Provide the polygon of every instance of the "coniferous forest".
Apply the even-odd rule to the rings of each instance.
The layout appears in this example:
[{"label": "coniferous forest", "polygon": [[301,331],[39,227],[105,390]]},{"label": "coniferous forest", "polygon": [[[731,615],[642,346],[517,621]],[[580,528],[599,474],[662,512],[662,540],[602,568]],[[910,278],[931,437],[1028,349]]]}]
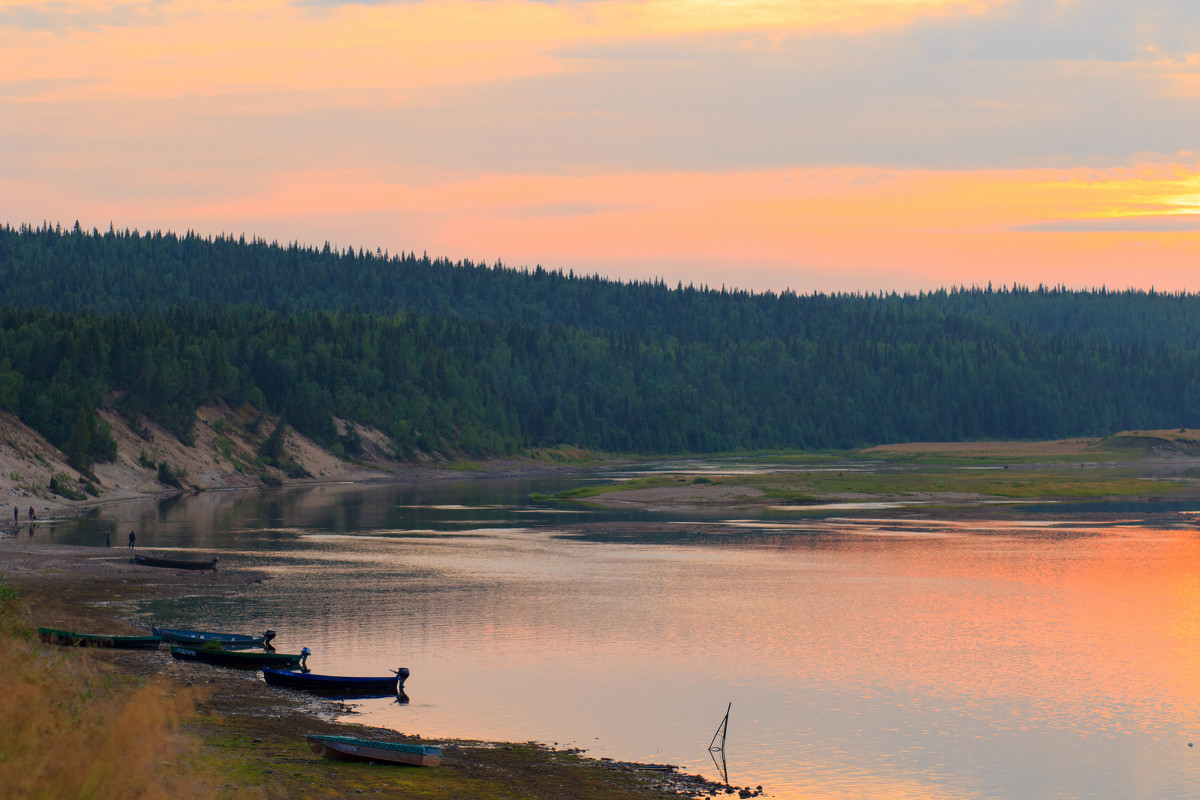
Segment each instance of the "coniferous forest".
[{"label": "coniferous forest", "polygon": [[82,465],[112,457],[113,443],[93,411],[106,404],[135,419],[145,413],[186,440],[198,406],[214,399],[253,404],[336,451],[353,451],[354,442],[338,439],[334,416],[374,426],[391,435],[400,459],[422,451],[499,454],[536,446],[571,444],[604,451],[654,453],[709,452],[749,448],[844,448],[885,442],[1051,438],[1105,434],[1127,429],[1200,426],[1200,296],[1134,291],[967,287],[913,295],[758,293],[648,282],[623,283],[594,276],[383,253],[173,234],[43,227],[0,227],[0,406],[14,413]]}]

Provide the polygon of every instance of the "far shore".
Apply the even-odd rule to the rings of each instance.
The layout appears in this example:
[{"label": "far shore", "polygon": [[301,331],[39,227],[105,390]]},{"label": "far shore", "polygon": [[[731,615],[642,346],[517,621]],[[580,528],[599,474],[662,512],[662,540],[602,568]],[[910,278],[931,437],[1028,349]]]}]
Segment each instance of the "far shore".
[{"label": "far shore", "polygon": [[[98,508],[116,505],[160,501],[192,494],[211,493],[245,493],[344,484],[392,484],[401,485],[440,481],[550,477],[583,472],[589,468],[570,464],[540,462],[530,459],[511,458],[464,462],[450,461],[430,465],[400,464],[387,471],[376,469],[358,469],[328,478],[308,478],[284,479],[277,485],[222,486],[184,490],[163,487],[105,492],[101,497],[75,501],[45,492],[35,495],[28,494],[8,504],[0,503],[0,530],[26,529],[30,524],[47,523],[82,516]],[[30,507],[35,513],[32,519],[27,511]]]}]

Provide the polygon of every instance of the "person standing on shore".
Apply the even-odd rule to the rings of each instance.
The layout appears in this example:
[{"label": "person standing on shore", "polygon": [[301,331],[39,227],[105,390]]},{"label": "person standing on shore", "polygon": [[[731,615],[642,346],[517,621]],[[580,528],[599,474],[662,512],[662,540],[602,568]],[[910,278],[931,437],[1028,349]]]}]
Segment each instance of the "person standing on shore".
[{"label": "person standing on shore", "polygon": [[18,508],[14,506],[14,522],[15,524],[19,523],[19,508]]},{"label": "person standing on shore", "polygon": [[129,549],[134,549],[135,545],[136,537],[135,532],[131,530],[129,536],[129,546],[128,544]]},{"label": "person standing on shore", "polygon": [[35,510],[31,505],[28,512],[29,516],[29,518],[31,521],[36,519]]},{"label": "person standing on shore", "polygon": [[110,533],[106,531],[105,536],[105,547],[107,548],[111,546]]}]

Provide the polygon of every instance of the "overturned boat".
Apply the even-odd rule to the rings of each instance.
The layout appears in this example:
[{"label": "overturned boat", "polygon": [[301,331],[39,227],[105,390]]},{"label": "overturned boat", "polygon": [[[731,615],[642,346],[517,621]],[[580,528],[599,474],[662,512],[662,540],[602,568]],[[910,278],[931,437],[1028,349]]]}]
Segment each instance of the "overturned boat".
[{"label": "overturned boat", "polygon": [[311,750],[315,753],[332,759],[378,762],[422,766],[436,766],[440,765],[441,751],[439,747],[433,746],[360,739],[351,737],[308,734],[306,738]]}]

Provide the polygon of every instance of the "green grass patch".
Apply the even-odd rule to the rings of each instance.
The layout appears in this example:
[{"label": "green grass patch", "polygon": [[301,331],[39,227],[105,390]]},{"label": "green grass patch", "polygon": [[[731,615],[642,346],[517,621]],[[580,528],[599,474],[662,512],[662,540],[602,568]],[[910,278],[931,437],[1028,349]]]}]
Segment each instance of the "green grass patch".
[{"label": "green grass patch", "polygon": [[[653,488],[686,486],[692,484],[692,479],[686,476],[672,475],[654,475],[617,483],[579,487],[554,494],[550,496],[540,495],[548,500],[564,500],[577,501],[612,493]],[[710,479],[712,483],[718,483]]]},{"label": "green grass patch", "polygon": [[1189,485],[1175,481],[1143,478],[1131,471],[1115,469],[1061,470],[959,470],[915,469],[906,471],[819,473],[809,473],[793,476],[763,476],[764,480],[754,480],[755,476],[739,479],[742,485],[757,485],[769,498],[800,502],[836,495],[894,498],[927,494],[961,494],[1013,499],[1086,499],[1104,497],[1169,497],[1189,491]]}]

